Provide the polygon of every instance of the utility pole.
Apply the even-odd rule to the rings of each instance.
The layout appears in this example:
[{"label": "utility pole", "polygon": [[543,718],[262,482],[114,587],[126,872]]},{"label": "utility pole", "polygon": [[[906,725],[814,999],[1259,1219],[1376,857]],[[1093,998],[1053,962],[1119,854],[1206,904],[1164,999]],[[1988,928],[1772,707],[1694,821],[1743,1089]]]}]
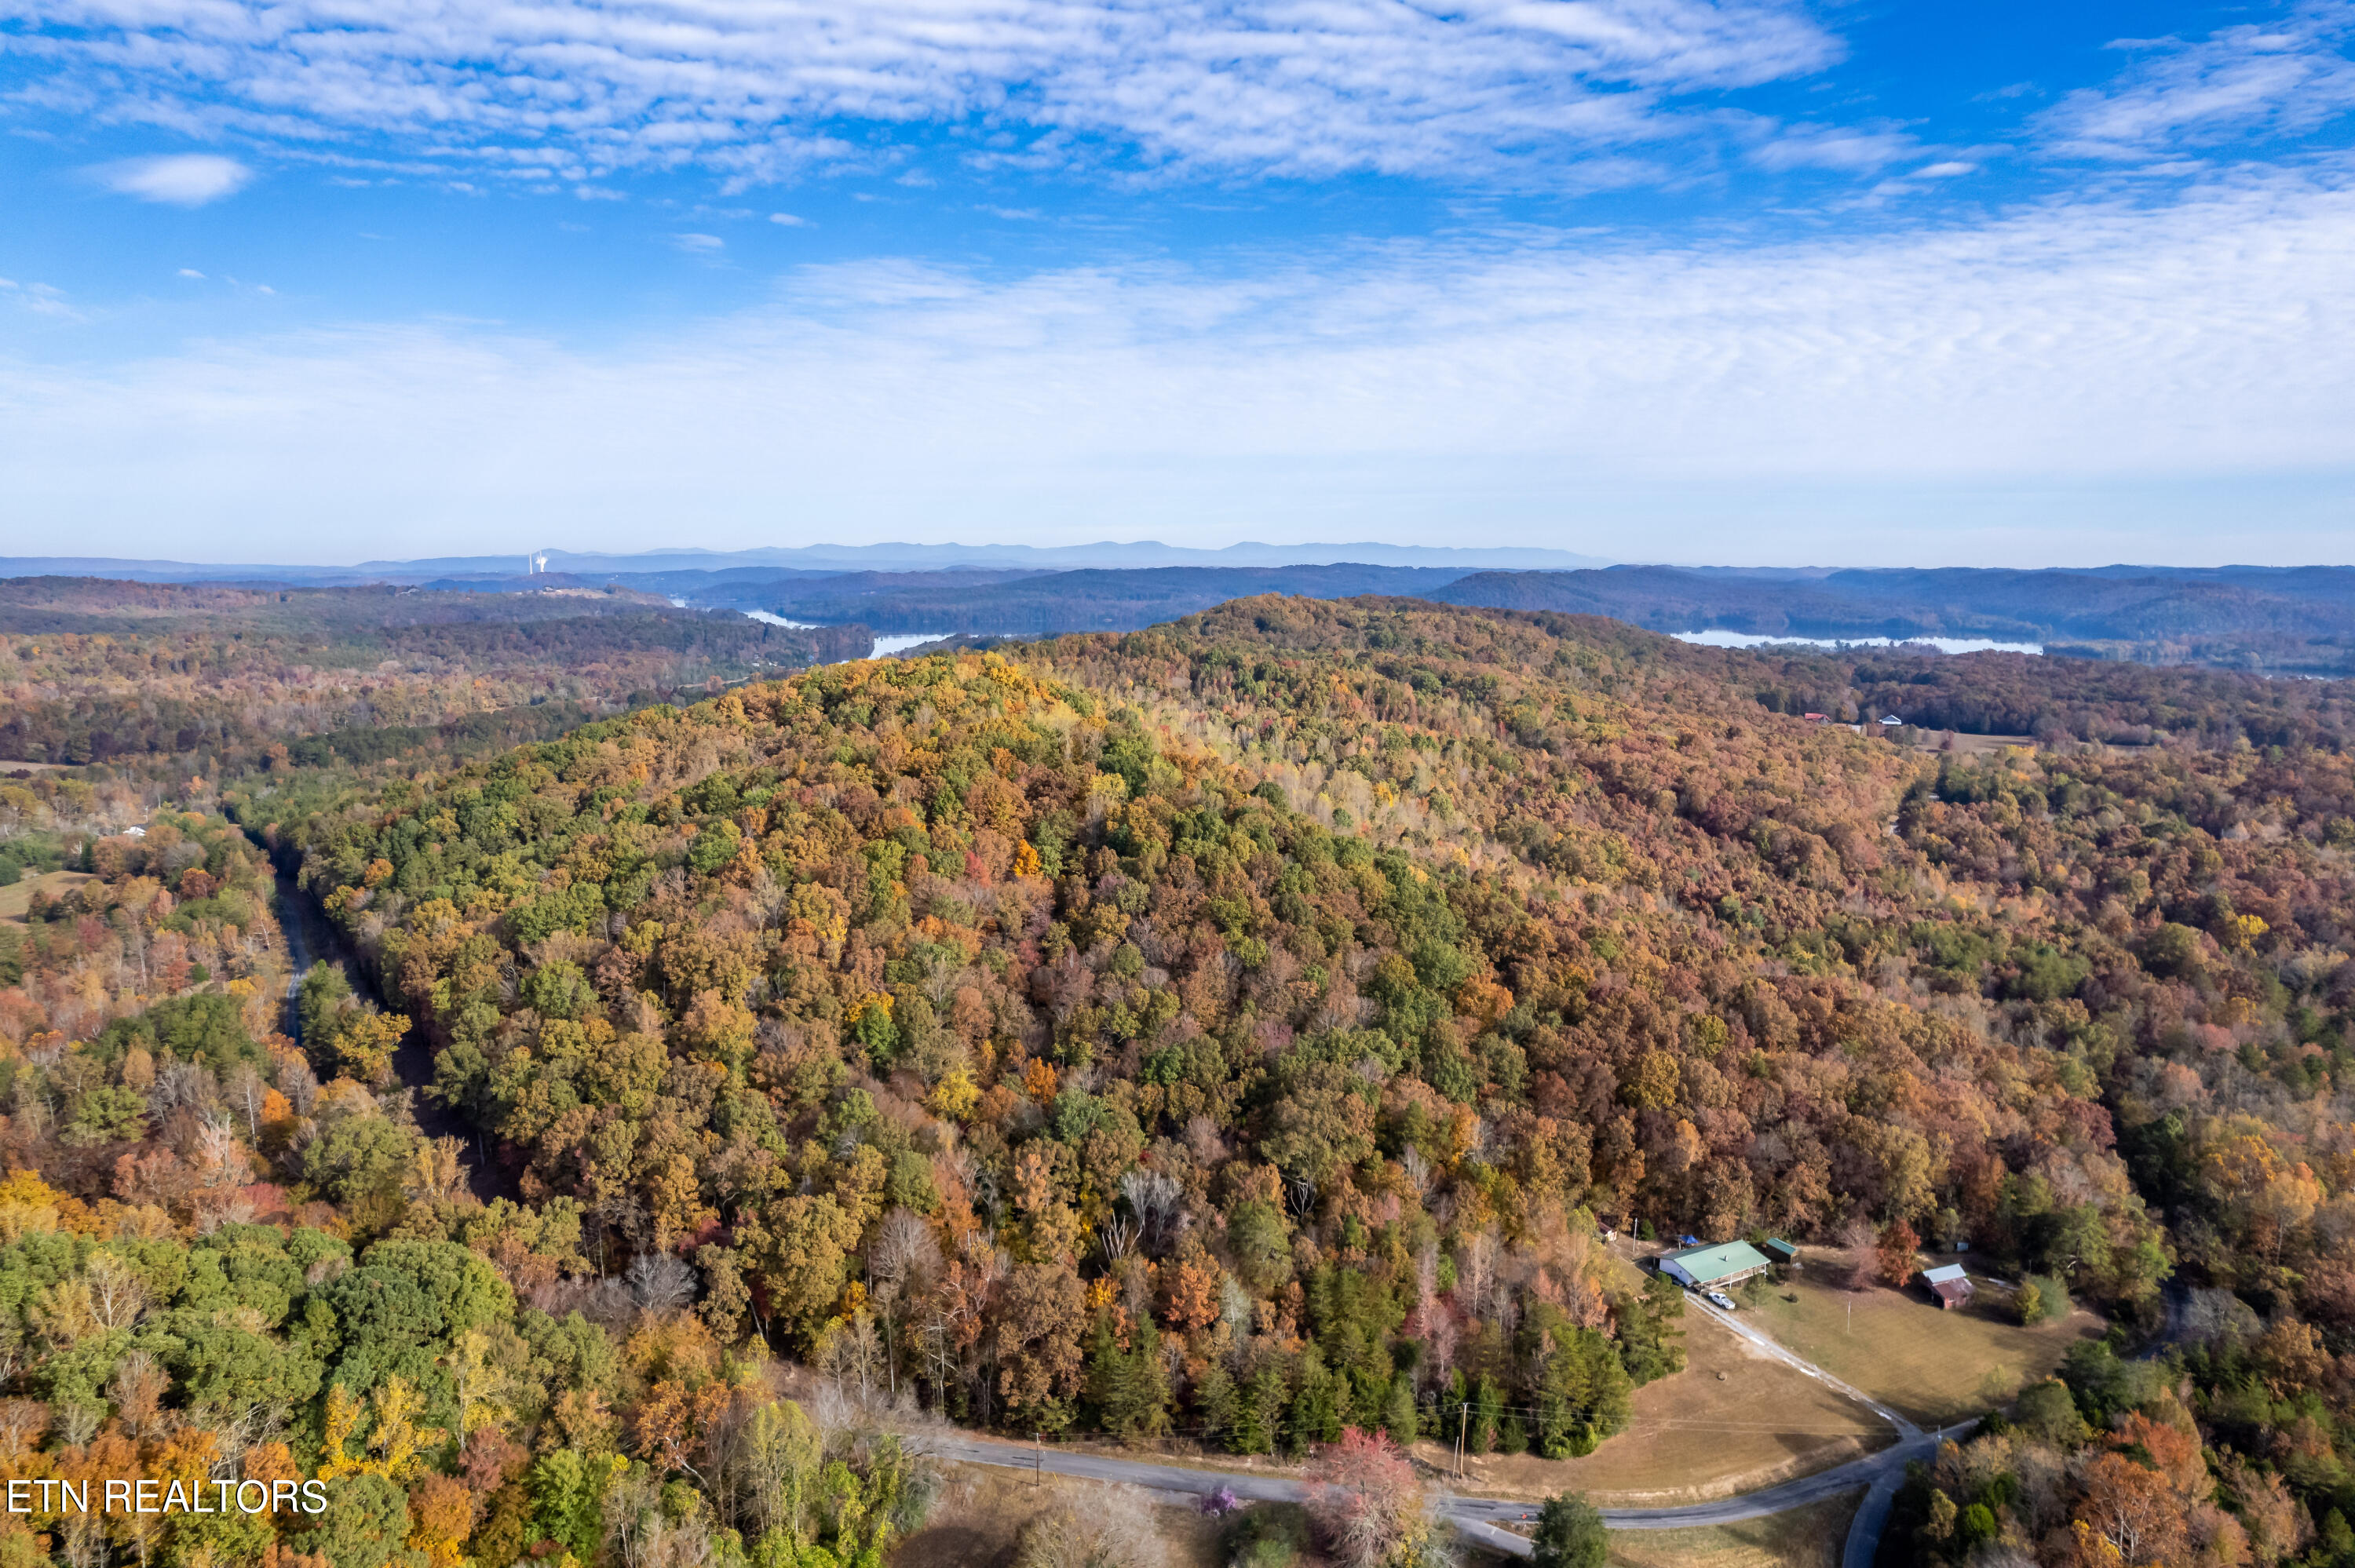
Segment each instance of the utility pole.
[{"label": "utility pole", "polygon": [[1034,1430],[1034,1488],[1043,1487],[1043,1432]]},{"label": "utility pole", "polygon": [[1456,1469],[1459,1481],[1463,1478],[1465,1439],[1468,1427],[1468,1401],[1460,1404],[1459,1440],[1456,1455]]}]

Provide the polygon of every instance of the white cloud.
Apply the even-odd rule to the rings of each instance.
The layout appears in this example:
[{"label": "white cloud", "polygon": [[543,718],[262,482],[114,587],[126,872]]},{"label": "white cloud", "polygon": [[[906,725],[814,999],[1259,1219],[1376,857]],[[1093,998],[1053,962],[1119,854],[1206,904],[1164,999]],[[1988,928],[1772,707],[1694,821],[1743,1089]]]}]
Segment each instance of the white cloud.
[{"label": "white cloud", "polygon": [[787,227],[805,227],[809,220],[799,216],[783,212],[773,212],[768,215],[768,221],[773,224]]},{"label": "white cloud", "polygon": [[177,270],[177,276],[185,279],[204,280],[207,275],[199,270],[185,267]]},{"label": "white cloud", "polygon": [[24,310],[35,314],[59,321],[80,323],[85,319],[69,302],[63,291],[48,283],[36,282],[21,285],[11,280],[0,279],[0,291]]},{"label": "white cloud", "polygon": [[1979,165],[1970,162],[1953,160],[1945,160],[1925,165],[1914,171],[1915,178],[1952,178],[1974,173]]},{"label": "white cloud", "polygon": [[2069,93],[2035,122],[2051,148],[2066,155],[2108,160],[2140,161],[2180,151],[2200,149],[2232,137],[2306,132],[2355,109],[2355,62],[2347,53],[2355,37],[2355,0],[2309,0],[2286,8],[2278,22],[2223,27],[2202,39],[2121,40],[2112,47],[2138,57],[2114,84]]},{"label": "white cloud", "polygon": [[[197,346],[110,368],[0,358],[0,471],[11,474],[11,517],[100,540],[166,518],[195,535],[314,548],[322,511],[414,553],[478,543],[521,517],[655,543],[647,519],[707,537],[1047,535],[1058,529],[1335,537],[1515,535],[1619,555],[1794,556],[1758,538],[1756,509],[1805,490],[1858,514],[1840,560],[1937,556],[1949,536],[1922,531],[1957,494],[2046,556],[2124,493],[2232,522],[2181,548],[2237,551],[2272,514],[2248,500],[2269,485],[2329,485],[2338,526],[2355,485],[2354,182],[2280,178],[2210,186],[2162,207],[2093,202],[2032,208],[1990,223],[1735,249],[1531,233],[1308,253],[1248,276],[1166,263],[1057,270],[1001,281],[908,261],[814,266],[786,274],[769,304],[598,352],[466,323],[394,324]],[[1753,526],[1668,541],[1658,529],[1708,498]],[[1625,539],[1561,532],[1578,517],[1625,524]],[[2119,551],[2164,547],[2123,524]]]},{"label": "white cloud", "polygon": [[1812,125],[1789,127],[1754,148],[1749,155],[1760,165],[1777,172],[1808,167],[1858,175],[1872,173],[1917,152],[1913,137],[1901,132]]},{"label": "white cloud", "polygon": [[232,194],[250,181],[253,171],[234,159],[213,154],[176,154],[130,160],[104,165],[92,172],[112,190],[149,201],[188,207],[201,206]]},{"label": "white cloud", "polygon": [[48,90],[116,119],[217,127],[286,140],[388,132],[436,155],[516,175],[577,181],[611,168],[699,163],[753,177],[869,154],[827,132],[835,122],[954,122],[978,116],[1029,132],[1030,155],[1068,162],[1097,137],[1148,162],[1315,175],[1361,170],[1465,173],[1538,152],[1601,148],[1671,132],[1674,94],[1785,79],[1831,63],[1840,48],[1794,0],[1473,0],[1444,9],[1379,0],[819,0],[783,5],[760,0],[377,0],[363,8],[343,0],[0,0],[0,22],[16,21],[11,53],[56,77]]},{"label": "white cloud", "polygon": [[692,254],[710,254],[724,249],[725,241],[718,236],[698,232],[687,232],[672,235],[672,242],[678,249]]}]

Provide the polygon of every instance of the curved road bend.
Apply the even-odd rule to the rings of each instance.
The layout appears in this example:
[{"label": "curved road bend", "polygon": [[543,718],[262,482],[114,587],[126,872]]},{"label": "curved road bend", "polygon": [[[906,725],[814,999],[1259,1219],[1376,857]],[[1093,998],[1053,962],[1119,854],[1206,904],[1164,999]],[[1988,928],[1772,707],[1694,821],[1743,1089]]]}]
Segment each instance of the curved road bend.
[{"label": "curved road bend", "polygon": [[[1601,1517],[1612,1530],[1661,1530],[1722,1525],[1774,1515],[1862,1488],[1868,1490],[1845,1542],[1842,1568],[1870,1568],[1908,1462],[1931,1458],[1940,1439],[1718,1308],[1689,1297],[1689,1302],[1797,1370],[1870,1409],[1895,1428],[1899,1441],[1890,1448],[1782,1483],[1729,1498],[1656,1509],[1603,1509]],[[1049,1451],[958,1433],[935,1432],[916,1440],[925,1451],[943,1459],[1128,1484],[1178,1496],[1202,1497],[1223,1488],[1247,1500],[1298,1502],[1306,1497],[1306,1484],[1290,1477],[1213,1470],[1077,1451]],[[1442,1495],[1437,1511],[1471,1540],[1514,1556],[1531,1555],[1529,1539],[1499,1527],[1536,1511],[1533,1502]]]},{"label": "curved road bend", "polygon": [[[1307,1496],[1306,1483],[1290,1477],[1211,1470],[1087,1452],[1048,1450],[959,1434],[935,1433],[916,1440],[922,1450],[943,1459],[1130,1485],[1175,1495],[1199,1498],[1225,1488],[1245,1500],[1299,1502]],[[1728,1524],[1773,1515],[1866,1487],[1892,1499],[1908,1461],[1934,1452],[1935,1438],[1918,1434],[1897,1446],[1779,1485],[1726,1499],[1650,1510],[1604,1509],[1601,1517],[1614,1530],[1663,1530]],[[1473,1539],[1515,1555],[1529,1555],[1529,1541],[1499,1527],[1535,1511],[1534,1502],[1443,1495],[1437,1512]],[[1887,1512],[1886,1501],[1869,1531],[1851,1529],[1844,1568],[1870,1563]]]}]

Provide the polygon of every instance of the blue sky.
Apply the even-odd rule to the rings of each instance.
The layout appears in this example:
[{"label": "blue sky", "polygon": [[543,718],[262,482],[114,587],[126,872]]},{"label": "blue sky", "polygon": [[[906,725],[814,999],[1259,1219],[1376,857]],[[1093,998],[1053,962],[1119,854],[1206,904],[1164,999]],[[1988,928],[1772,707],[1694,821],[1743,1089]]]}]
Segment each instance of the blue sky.
[{"label": "blue sky", "polygon": [[979,539],[1544,544],[1625,559],[1884,565],[2346,560],[2355,556],[2355,4],[1804,4],[1773,0],[0,0],[0,551],[325,561],[470,551]]}]

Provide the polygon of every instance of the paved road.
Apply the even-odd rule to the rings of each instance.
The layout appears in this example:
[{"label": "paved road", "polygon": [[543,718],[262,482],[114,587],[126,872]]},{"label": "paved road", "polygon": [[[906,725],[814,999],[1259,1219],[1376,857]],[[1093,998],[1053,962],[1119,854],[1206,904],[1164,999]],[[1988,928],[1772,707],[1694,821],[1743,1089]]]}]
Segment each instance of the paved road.
[{"label": "paved road", "polygon": [[[1936,1437],[1910,1428],[1910,1435],[1891,1448],[1779,1485],[1726,1499],[1648,1510],[1604,1509],[1603,1519],[1614,1530],[1664,1530],[1724,1524],[1769,1516],[1868,1487],[1868,1508],[1877,1499],[1880,1510],[1869,1523],[1862,1510],[1847,1543],[1844,1568],[1869,1568],[1907,1461],[1927,1457],[1935,1449]],[[1201,1497],[1225,1488],[1247,1501],[1301,1501],[1308,1489],[1301,1480],[1286,1476],[1212,1470],[1088,1452],[1039,1448],[959,1433],[934,1433],[915,1439],[923,1450],[944,1459],[1135,1485],[1177,1496]],[[1529,1541],[1500,1527],[1536,1513],[1533,1502],[1444,1495],[1437,1510],[1469,1538],[1518,1557],[1531,1554]]]},{"label": "paved road", "polygon": [[[1942,1434],[1925,1433],[1894,1411],[1789,1351],[1732,1315],[1689,1295],[1688,1306],[1716,1319],[1764,1351],[1864,1406],[1890,1424],[1898,1440],[1891,1447],[1798,1478],[1729,1498],[1656,1509],[1602,1509],[1604,1521],[1614,1530],[1664,1530],[1728,1524],[1780,1513],[1863,1488],[1867,1491],[1845,1543],[1842,1568],[1870,1568],[1907,1464],[1933,1457]],[[962,1433],[936,1432],[916,1439],[922,1449],[942,1458],[1134,1485],[1175,1496],[1200,1497],[1225,1488],[1243,1500],[1301,1501],[1308,1489],[1293,1477],[1216,1470],[1134,1459],[1113,1455],[1026,1446]],[[1449,1495],[1440,1498],[1437,1511],[1470,1539],[1517,1557],[1531,1555],[1529,1540],[1500,1527],[1535,1515],[1536,1503]]]},{"label": "paved road", "polygon": [[301,1018],[297,1004],[299,989],[312,961],[304,932],[308,915],[293,878],[281,870],[276,873],[276,915],[288,948],[289,974],[284,997],[285,1033],[301,1044]]}]

